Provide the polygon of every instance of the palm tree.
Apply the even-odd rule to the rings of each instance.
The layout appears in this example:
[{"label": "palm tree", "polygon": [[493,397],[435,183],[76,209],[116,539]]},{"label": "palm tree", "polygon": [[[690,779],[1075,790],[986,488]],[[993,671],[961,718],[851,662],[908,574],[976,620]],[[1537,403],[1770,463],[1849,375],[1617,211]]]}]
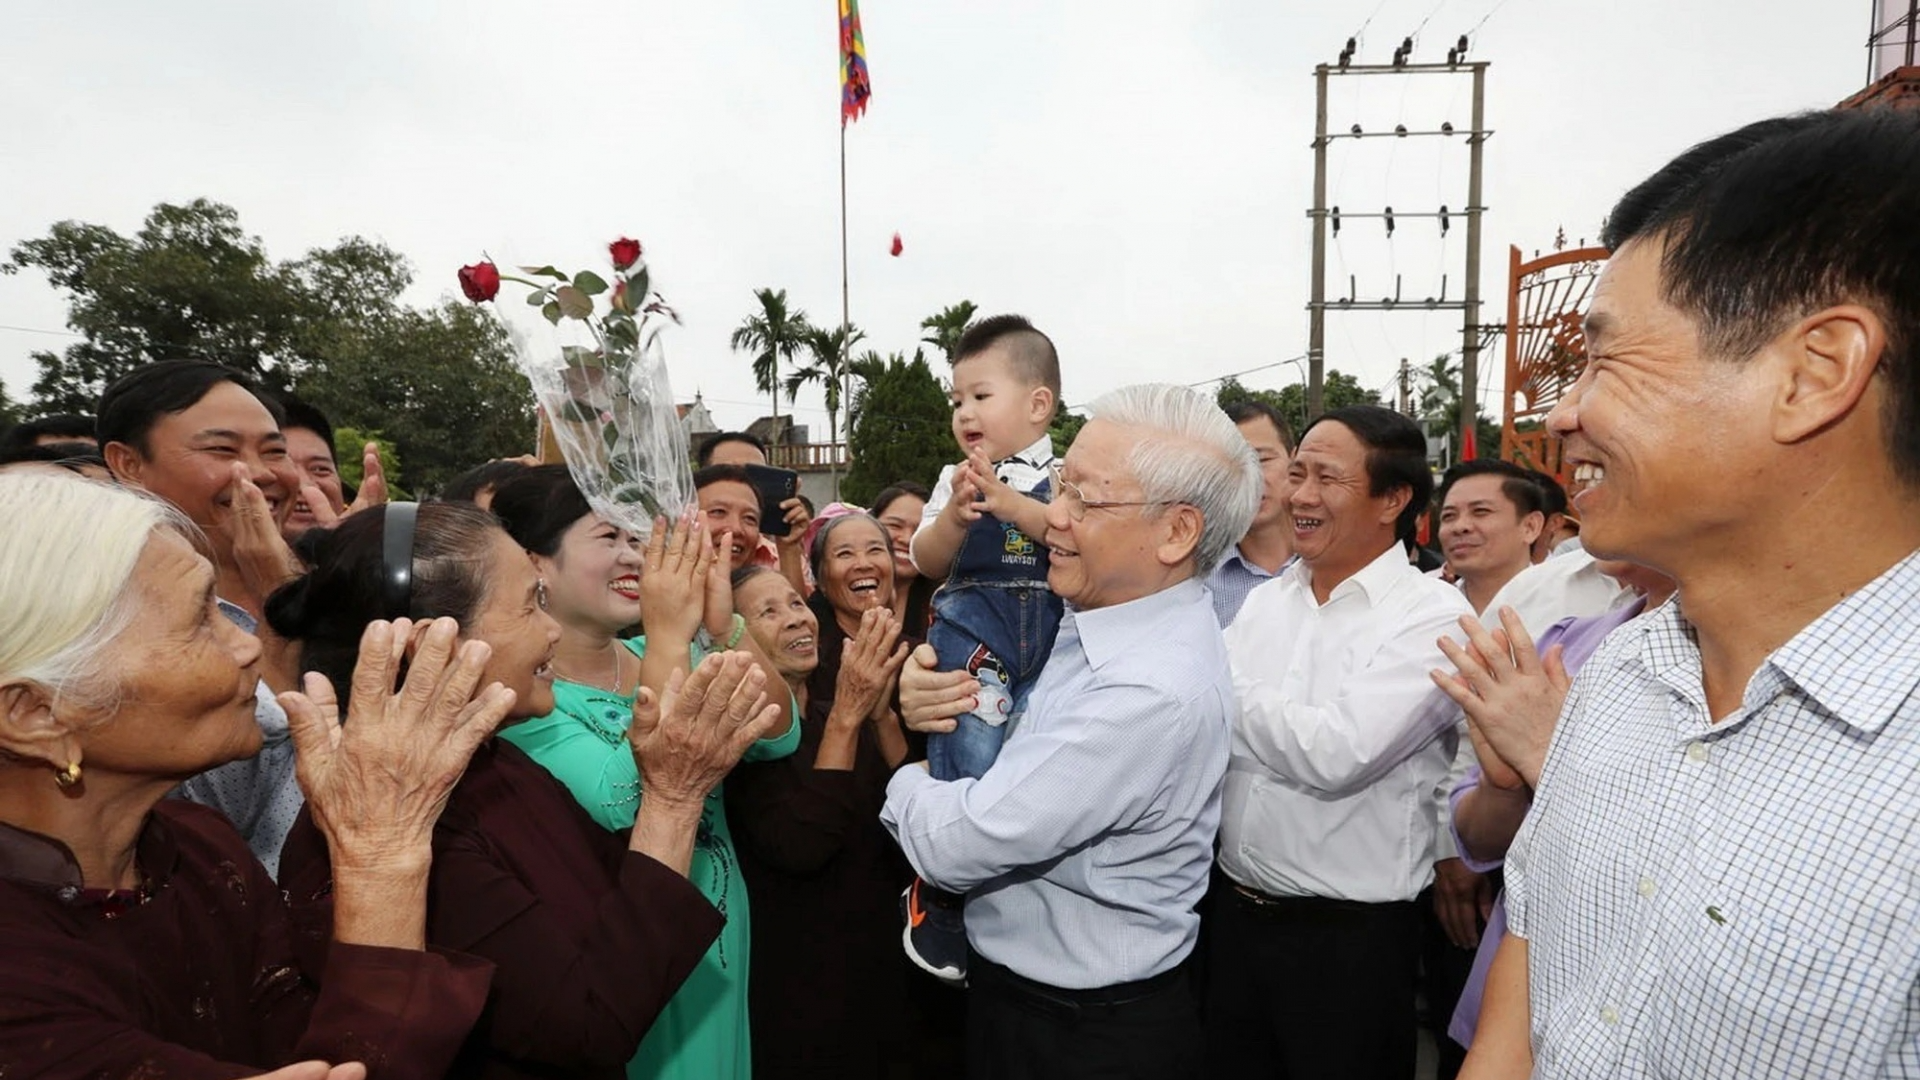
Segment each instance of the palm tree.
[{"label": "palm tree", "polygon": [[772,443],[780,440],[778,404],[779,364],[781,359],[793,361],[805,338],[814,330],[803,311],[788,309],[786,291],[762,287],[753,294],[762,307],[760,312],[748,316],[732,334],[730,341],[733,350],[753,353],[753,372],[757,389],[771,395],[773,426],[769,436]]},{"label": "palm tree", "polygon": [[[794,401],[800,388],[810,382],[821,382],[823,386],[830,427],[830,443],[838,445],[839,413],[846,382],[853,362],[850,355],[852,346],[864,338],[864,332],[855,327],[845,326],[831,329],[809,328],[802,341],[811,358],[811,362],[787,377],[785,384],[790,404]],[[837,457],[830,453],[834,493],[838,497]]]},{"label": "palm tree", "polygon": [[971,300],[964,300],[948,307],[939,313],[928,317],[920,325],[922,329],[929,332],[921,341],[939,348],[950,362],[954,357],[961,337],[971,324],[978,308]]}]

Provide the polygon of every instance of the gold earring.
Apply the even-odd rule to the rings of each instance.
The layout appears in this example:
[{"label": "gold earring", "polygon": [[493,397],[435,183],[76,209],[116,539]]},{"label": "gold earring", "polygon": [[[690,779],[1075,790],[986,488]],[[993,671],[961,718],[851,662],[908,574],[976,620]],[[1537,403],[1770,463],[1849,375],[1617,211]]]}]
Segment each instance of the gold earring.
[{"label": "gold earring", "polygon": [[72,761],[62,770],[56,773],[56,784],[63,789],[69,789],[79,784],[82,774],[82,769],[79,761]]}]

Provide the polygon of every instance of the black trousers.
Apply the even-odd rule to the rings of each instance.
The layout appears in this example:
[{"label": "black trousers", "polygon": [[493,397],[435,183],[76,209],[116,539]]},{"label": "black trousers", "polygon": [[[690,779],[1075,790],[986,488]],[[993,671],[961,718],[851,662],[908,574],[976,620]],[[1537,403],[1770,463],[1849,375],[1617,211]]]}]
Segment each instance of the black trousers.
[{"label": "black trousers", "polygon": [[1415,1072],[1417,1049],[1415,991],[1421,944],[1421,920],[1413,902],[1369,904],[1313,898],[1287,898],[1256,902],[1216,876],[1209,952],[1206,1023],[1208,1076],[1286,1080],[1408,1080]]},{"label": "black trousers", "polygon": [[1196,1080],[1204,1076],[1200,1021],[1185,964],[1150,980],[1092,991],[1063,990],[1028,980],[975,955],[969,962],[967,1073],[974,1080]]}]

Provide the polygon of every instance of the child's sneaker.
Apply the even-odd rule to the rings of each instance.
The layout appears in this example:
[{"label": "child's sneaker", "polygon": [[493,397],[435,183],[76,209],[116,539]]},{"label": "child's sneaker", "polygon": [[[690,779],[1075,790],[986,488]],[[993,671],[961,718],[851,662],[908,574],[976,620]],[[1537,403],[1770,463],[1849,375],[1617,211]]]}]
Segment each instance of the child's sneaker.
[{"label": "child's sneaker", "polygon": [[963,916],[963,898],[934,888],[917,877],[900,898],[905,925],[903,941],[906,954],[917,966],[945,982],[962,987],[966,985],[968,947]]}]

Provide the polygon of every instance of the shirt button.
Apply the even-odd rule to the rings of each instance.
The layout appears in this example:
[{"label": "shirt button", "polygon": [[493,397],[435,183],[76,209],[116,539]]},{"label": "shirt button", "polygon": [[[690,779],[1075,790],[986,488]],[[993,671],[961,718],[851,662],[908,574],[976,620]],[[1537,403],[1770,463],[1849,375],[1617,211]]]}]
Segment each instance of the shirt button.
[{"label": "shirt button", "polygon": [[1642,877],[1637,884],[1637,890],[1640,896],[1645,897],[1652,897],[1658,889],[1656,883],[1651,877]]},{"label": "shirt button", "polygon": [[1612,1006],[1604,1006],[1599,1011],[1599,1017],[1603,1023],[1610,1025],[1614,1025],[1618,1023],[1620,1018],[1618,1013]]},{"label": "shirt button", "polygon": [[1705,762],[1710,754],[1704,742],[1696,741],[1688,745],[1687,756],[1693,762]]}]

